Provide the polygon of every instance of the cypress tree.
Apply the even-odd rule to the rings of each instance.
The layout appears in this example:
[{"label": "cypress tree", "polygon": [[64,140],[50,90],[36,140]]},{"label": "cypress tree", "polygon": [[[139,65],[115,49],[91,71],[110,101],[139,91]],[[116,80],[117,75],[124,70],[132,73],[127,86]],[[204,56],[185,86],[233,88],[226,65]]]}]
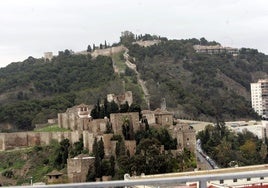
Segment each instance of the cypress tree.
[{"label": "cypress tree", "polygon": [[105,155],[104,148],[104,144],[102,138],[101,139],[98,143],[98,154],[101,160],[103,159]]}]

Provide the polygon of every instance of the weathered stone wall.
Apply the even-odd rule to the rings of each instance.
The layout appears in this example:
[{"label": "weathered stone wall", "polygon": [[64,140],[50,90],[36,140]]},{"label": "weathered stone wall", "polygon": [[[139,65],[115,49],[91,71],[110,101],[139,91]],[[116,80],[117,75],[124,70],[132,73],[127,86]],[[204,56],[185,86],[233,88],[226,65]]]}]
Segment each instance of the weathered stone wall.
[{"label": "weathered stone wall", "polygon": [[164,126],[171,126],[173,123],[173,118],[172,114],[155,114],[156,122],[156,123],[161,125]]},{"label": "weathered stone wall", "polygon": [[196,152],[195,147],[196,149],[196,137],[195,132],[189,131],[183,133],[184,143],[186,143],[185,147],[189,149],[190,151],[194,153]]},{"label": "weathered stone wall", "polygon": [[117,141],[113,140],[111,140],[111,154],[116,157],[116,145]]},{"label": "weathered stone wall", "polygon": [[125,140],[125,144],[126,152],[128,149],[130,156],[134,156],[134,155],[136,151],[136,141],[134,140]]},{"label": "weathered stone wall", "polygon": [[121,46],[112,47],[104,49],[98,49],[94,50],[91,54],[93,58],[94,56],[94,58],[100,55],[107,56],[111,56],[112,54],[121,52],[125,50],[125,47],[121,45]]},{"label": "weathered stone wall", "polygon": [[86,177],[89,171],[89,169],[92,169],[93,172],[94,166],[94,162],[95,158],[93,157],[85,156],[81,155],[74,158],[67,159],[67,171],[69,182],[74,183],[82,182],[86,182]]},{"label": "weathered stone wall", "polygon": [[71,111],[69,112],[63,113],[59,113],[58,116],[58,123],[60,128],[64,128],[74,130],[78,130],[82,131],[83,130],[87,130],[90,119],[89,117],[84,117],[80,118],[77,114]]},{"label": "weathered stone wall", "polygon": [[30,132],[28,133],[27,134],[27,142],[28,142],[27,146],[33,146],[40,145],[41,143],[40,137],[40,133]]},{"label": "weathered stone wall", "polygon": [[40,145],[49,145],[51,143],[52,137],[50,132],[41,132],[39,133],[40,137]]},{"label": "weathered stone wall", "polygon": [[111,141],[111,137],[112,139],[113,134],[103,134],[102,137],[104,143],[104,147],[105,157],[110,157],[112,154]]},{"label": "weathered stone wall", "polygon": [[178,149],[183,150],[181,149],[186,148],[190,150],[190,151],[195,153],[196,143],[196,134],[195,130],[188,125],[186,124],[182,124],[180,125],[176,125],[174,128],[173,133],[173,137],[176,138],[177,138]]},{"label": "weathered stone wall", "polygon": [[105,133],[106,129],[106,125],[108,121],[108,119],[95,119],[91,121],[88,124],[88,131],[96,134],[101,134]]},{"label": "weathered stone wall", "polygon": [[71,132],[28,132],[8,133],[1,133],[0,136],[0,150],[6,150],[13,149],[19,147],[29,147],[39,145],[46,145],[50,144],[52,140],[55,140],[59,142],[66,138],[67,140],[68,138],[71,144],[72,144],[79,141],[80,136],[81,138],[82,132],[80,131],[75,131]]},{"label": "weathered stone wall", "polygon": [[4,133],[0,133],[0,151],[5,150],[5,134]]},{"label": "weathered stone wall", "polygon": [[143,47],[147,47],[157,44],[161,42],[160,40],[148,40],[144,41],[137,41],[132,43],[137,44]]},{"label": "weathered stone wall", "polygon": [[130,106],[133,102],[133,96],[132,91],[127,91],[123,94],[116,95],[114,94],[107,94],[107,101],[110,102],[114,101],[115,103],[119,105],[124,104],[125,104],[127,101]]},{"label": "weathered stone wall", "polygon": [[93,152],[93,148],[94,138],[95,138],[93,133],[92,132],[84,131],[83,132],[83,140],[84,148],[86,148],[90,151],[88,152],[91,153]]},{"label": "weathered stone wall", "polygon": [[11,149],[13,149],[17,147],[27,147],[28,145],[27,133],[25,132],[21,132],[17,133],[6,133],[5,138],[5,148],[6,150]]},{"label": "weathered stone wall", "polygon": [[149,125],[157,123],[155,121],[155,116],[153,112],[148,110],[143,110],[145,111],[142,111],[143,118],[144,116],[146,118]]},{"label": "weathered stone wall", "polygon": [[139,113],[137,112],[133,112],[129,113],[120,113],[110,114],[110,120],[112,124],[112,129],[113,127],[114,134],[118,134],[122,135],[122,126],[124,122],[125,119],[128,118],[130,120],[131,124],[133,127],[133,131],[135,132],[139,130],[140,129],[139,120]]}]

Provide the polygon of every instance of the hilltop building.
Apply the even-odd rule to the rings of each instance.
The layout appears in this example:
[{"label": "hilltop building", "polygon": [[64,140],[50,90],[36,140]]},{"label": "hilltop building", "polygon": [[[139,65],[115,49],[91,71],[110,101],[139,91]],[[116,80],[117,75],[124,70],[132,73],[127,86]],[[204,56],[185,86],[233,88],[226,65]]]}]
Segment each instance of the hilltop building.
[{"label": "hilltop building", "polygon": [[60,128],[64,128],[72,130],[85,130],[87,129],[87,125],[91,118],[90,116],[91,108],[89,105],[81,104],[80,105],[72,107],[73,108],[68,108],[66,112],[64,113],[58,113],[58,123]]},{"label": "hilltop building", "polygon": [[196,52],[198,53],[211,54],[211,55],[213,54],[217,54],[226,53],[236,55],[240,52],[239,51],[237,48],[225,47],[220,46],[222,45],[194,45],[193,47]]},{"label": "hilltop building", "polygon": [[168,110],[163,110],[158,108],[157,109],[153,111],[147,110],[143,110],[142,112],[143,118],[146,118],[150,126],[155,124],[168,127],[172,125],[173,125],[173,113],[166,111]]},{"label": "hilltop building", "polygon": [[53,53],[51,52],[44,52],[44,59],[47,60],[51,61],[53,57]]},{"label": "hilltop building", "polygon": [[126,103],[127,101],[130,106],[133,102],[133,96],[131,91],[126,91],[125,93],[120,95],[110,94],[107,95],[107,101],[110,102],[114,101],[116,104],[121,105]]},{"label": "hilltop building", "polygon": [[[175,155],[179,154],[185,148],[189,149],[191,152],[195,153],[196,138],[195,137],[195,130],[187,124],[183,123],[178,123],[174,126],[173,113],[167,111],[166,108],[165,101],[163,101],[162,109],[157,109],[154,111],[142,110],[143,119],[140,120],[139,112],[115,113],[110,114],[110,118],[94,119],[90,116],[90,114],[92,107],[85,104],[81,104],[67,109],[65,113],[58,113],[58,126],[69,130],[65,132],[32,132],[10,133],[0,133],[0,151],[3,150],[13,149],[17,147],[26,147],[40,145],[48,145],[54,140],[61,141],[64,139],[69,139],[71,145],[82,140],[83,142],[84,149],[87,149],[91,154],[93,151],[94,140],[102,140],[105,154],[104,158],[108,158],[112,156],[116,156],[116,148],[118,145],[119,140],[115,138],[115,135],[122,135],[124,147],[129,156],[135,156],[137,144],[134,138],[134,132],[142,130],[148,126],[156,128],[166,128],[174,140],[177,139],[177,148],[174,148],[171,152]],[[84,182],[86,178],[86,174],[93,169],[94,163],[94,158],[88,156],[80,155],[67,161],[68,165],[68,178],[70,182]],[[60,175],[58,172],[54,172],[47,175],[51,183],[55,181],[61,181]],[[128,97],[123,97],[123,101],[120,97],[113,96],[118,102],[127,101]],[[163,144],[161,147],[161,152],[165,152]],[[130,105],[133,102],[129,101]]]},{"label": "hilltop building", "polygon": [[267,119],[268,117],[268,79],[261,79],[263,80],[258,80],[258,82],[256,83],[251,83],[251,99],[252,107],[258,115],[260,115],[262,118]]}]

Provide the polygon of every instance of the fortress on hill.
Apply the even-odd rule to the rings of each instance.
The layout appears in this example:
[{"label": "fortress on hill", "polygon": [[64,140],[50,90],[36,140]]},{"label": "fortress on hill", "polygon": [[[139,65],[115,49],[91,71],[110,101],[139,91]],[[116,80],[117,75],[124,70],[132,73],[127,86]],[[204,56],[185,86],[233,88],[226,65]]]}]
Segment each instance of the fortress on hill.
[{"label": "fortress on hill", "polygon": [[[73,144],[81,138],[83,139],[84,147],[89,150],[91,154],[93,149],[93,144],[95,137],[98,140],[102,139],[104,143],[105,156],[108,157],[115,154],[116,142],[118,141],[110,139],[115,135],[123,135],[122,126],[126,120],[129,122],[130,128],[134,133],[145,128],[145,126],[139,118],[139,112],[115,113],[110,114],[110,118],[94,119],[90,116],[91,108],[89,105],[81,104],[65,110],[66,112],[58,114],[58,126],[70,130],[65,132],[27,132],[5,133],[0,133],[0,151],[24,147],[29,147],[39,145],[48,145],[54,140],[59,142],[65,139],[69,139],[70,143]],[[142,119],[147,119],[149,126],[158,128],[161,127],[167,127],[173,138],[177,138],[177,152],[181,151],[182,149],[187,148],[194,153],[196,144],[195,131],[192,127],[184,123],[178,123],[173,126],[173,114],[164,109],[157,109],[153,111],[147,110],[142,111]],[[118,96],[111,94],[107,96],[108,100],[113,100],[118,103],[127,101],[130,105],[132,102],[132,92],[127,92],[123,95],[118,95]],[[136,140],[125,140],[125,148],[129,151],[130,155],[134,155],[136,151]],[[107,124],[110,124],[112,128],[112,133],[107,133]]]}]

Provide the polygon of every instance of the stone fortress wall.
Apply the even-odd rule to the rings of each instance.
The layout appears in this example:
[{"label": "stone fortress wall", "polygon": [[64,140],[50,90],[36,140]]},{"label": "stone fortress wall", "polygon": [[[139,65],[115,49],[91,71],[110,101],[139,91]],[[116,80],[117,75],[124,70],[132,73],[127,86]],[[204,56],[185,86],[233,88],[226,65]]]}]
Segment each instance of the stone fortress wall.
[{"label": "stone fortress wall", "polygon": [[105,56],[112,56],[113,54],[121,52],[126,50],[126,48],[122,45],[118,46],[116,46],[103,49],[95,49],[93,52],[89,52],[85,51],[77,52],[74,54],[80,55],[80,54],[84,55],[91,54],[92,57],[95,58],[100,55]]},{"label": "stone fortress wall", "polygon": [[[139,121],[139,112],[118,113],[110,114],[110,119],[106,118],[102,119],[93,119],[90,115],[91,108],[89,105],[81,104],[68,109],[67,109],[65,113],[58,113],[58,121],[59,127],[68,129],[71,131],[63,132],[28,132],[6,133],[0,133],[0,150],[8,150],[23,147],[27,147],[39,145],[48,145],[54,140],[59,142],[65,139],[69,139],[71,144],[78,142],[81,137],[83,139],[84,147],[88,149],[90,153],[92,153],[94,140],[96,137],[98,140],[102,139],[104,143],[105,155],[108,157],[115,154],[116,141],[111,140],[112,136],[115,134],[123,135],[122,130],[122,126],[125,121],[128,121],[131,129],[135,132],[144,128],[144,124]],[[188,124],[179,124],[175,126],[173,124],[173,114],[164,109],[157,109],[154,111],[142,111],[143,118],[147,119],[150,126],[162,127],[161,126],[168,128],[172,134],[173,138],[177,138],[178,146],[178,150],[185,148],[188,148],[195,153],[195,145],[196,141],[195,136],[195,130],[191,128]],[[125,140],[125,148],[129,151],[130,155],[134,155],[136,150],[136,144],[135,140],[130,140],[132,141]],[[109,134],[106,134],[106,126],[108,122],[112,125],[113,134]]]},{"label": "stone fortress wall", "polygon": [[0,133],[0,151],[3,150],[7,150],[19,148],[24,147],[29,147],[41,145],[46,145],[50,144],[53,140],[55,140],[59,142],[63,140],[64,139],[69,139],[72,144],[79,141],[79,139],[81,136],[82,132],[80,131],[73,131],[71,132],[26,132],[6,133]]}]

